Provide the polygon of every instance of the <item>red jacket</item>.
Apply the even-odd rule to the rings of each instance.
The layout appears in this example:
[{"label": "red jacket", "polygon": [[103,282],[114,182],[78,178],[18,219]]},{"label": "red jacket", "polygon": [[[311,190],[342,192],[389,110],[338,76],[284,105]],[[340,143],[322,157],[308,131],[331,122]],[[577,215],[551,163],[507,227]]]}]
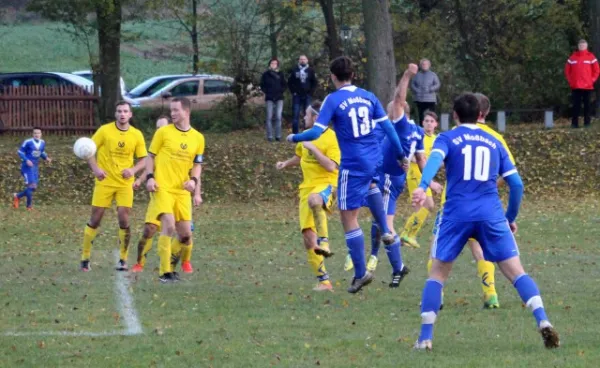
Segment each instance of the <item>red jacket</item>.
[{"label": "red jacket", "polygon": [[600,69],[596,58],[593,53],[586,50],[584,51],[577,51],[572,54],[565,65],[565,76],[571,88],[572,89],[594,90],[594,84],[598,78],[600,73]]}]

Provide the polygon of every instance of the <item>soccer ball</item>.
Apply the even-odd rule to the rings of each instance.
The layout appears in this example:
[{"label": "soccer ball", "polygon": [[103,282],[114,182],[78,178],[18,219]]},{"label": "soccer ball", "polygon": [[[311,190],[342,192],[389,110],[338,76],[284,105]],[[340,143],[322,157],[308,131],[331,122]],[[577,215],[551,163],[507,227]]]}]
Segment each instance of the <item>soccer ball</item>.
[{"label": "soccer ball", "polygon": [[81,159],[86,160],[94,156],[97,148],[96,145],[92,139],[86,137],[82,137],[77,140],[74,145],[73,149],[74,153],[77,157]]}]

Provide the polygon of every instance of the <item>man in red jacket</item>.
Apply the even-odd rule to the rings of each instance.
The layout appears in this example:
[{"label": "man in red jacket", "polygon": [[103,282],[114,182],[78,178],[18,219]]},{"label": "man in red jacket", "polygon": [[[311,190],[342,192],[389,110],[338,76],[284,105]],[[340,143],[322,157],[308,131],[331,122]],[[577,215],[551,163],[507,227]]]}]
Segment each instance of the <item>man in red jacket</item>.
[{"label": "man in red jacket", "polygon": [[578,51],[574,52],[567,61],[565,68],[565,72],[566,78],[572,90],[572,101],[573,107],[572,124],[572,128],[578,128],[578,119],[580,114],[580,110],[582,102],[584,107],[584,127],[590,127],[590,100],[591,94],[594,89],[594,85],[600,73],[598,62],[594,54],[588,51],[588,43],[583,39],[578,42]]}]

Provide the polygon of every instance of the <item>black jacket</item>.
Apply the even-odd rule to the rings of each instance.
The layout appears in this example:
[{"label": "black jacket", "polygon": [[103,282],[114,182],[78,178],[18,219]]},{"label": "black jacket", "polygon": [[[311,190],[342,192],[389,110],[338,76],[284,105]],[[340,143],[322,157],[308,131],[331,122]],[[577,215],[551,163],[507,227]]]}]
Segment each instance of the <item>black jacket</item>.
[{"label": "black jacket", "polygon": [[283,95],[287,86],[284,74],[280,71],[275,71],[268,69],[262,76],[260,85],[261,89],[265,94],[265,101],[276,101],[283,100]]},{"label": "black jacket", "polygon": [[309,66],[306,70],[307,75],[306,79],[303,84],[300,78],[300,68],[297,64],[297,66],[291,70],[288,80],[288,85],[291,93],[301,96],[305,96],[307,95],[312,96],[317,88],[317,81],[315,73],[313,68]]}]

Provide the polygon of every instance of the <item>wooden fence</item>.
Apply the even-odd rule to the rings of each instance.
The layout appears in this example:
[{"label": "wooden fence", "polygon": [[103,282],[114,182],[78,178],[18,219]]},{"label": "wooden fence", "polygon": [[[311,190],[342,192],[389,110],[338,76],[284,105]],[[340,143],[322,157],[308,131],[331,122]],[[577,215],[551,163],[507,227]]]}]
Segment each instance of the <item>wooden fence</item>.
[{"label": "wooden fence", "polygon": [[79,134],[85,134],[95,130],[94,121],[94,107],[98,97],[78,86],[30,86],[8,87],[0,86],[0,134],[10,134],[14,135],[29,134],[34,126],[40,127],[45,133],[64,135]]}]

